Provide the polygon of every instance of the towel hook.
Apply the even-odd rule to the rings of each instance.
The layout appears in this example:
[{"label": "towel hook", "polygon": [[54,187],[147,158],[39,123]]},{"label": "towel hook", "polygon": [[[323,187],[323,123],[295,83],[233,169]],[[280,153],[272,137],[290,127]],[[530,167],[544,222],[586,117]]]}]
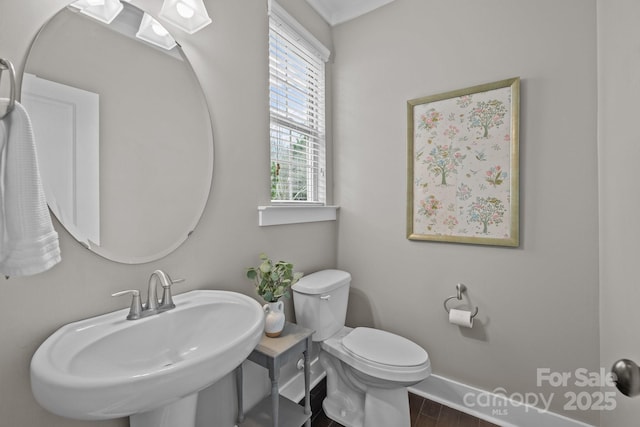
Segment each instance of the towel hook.
[{"label": "towel hook", "polygon": [[[464,284],[458,283],[456,286],[456,295],[446,298],[444,302],[444,307],[447,313],[451,312],[447,305],[447,302],[452,299],[462,300],[462,293],[466,292],[467,288]],[[471,315],[471,319],[472,319],[477,316],[479,310],[477,306],[475,308],[475,312]]]},{"label": "towel hook", "polygon": [[0,81],[1,79],[2,73],[5,69],[9,71],[10,81],[10,94],[9,103],[5,112],[0,118],[1,119],[8,115],[14,108],[15,105],[16,93],[15,70],[13,64],[9,60],[4,58],[0,58]]}]

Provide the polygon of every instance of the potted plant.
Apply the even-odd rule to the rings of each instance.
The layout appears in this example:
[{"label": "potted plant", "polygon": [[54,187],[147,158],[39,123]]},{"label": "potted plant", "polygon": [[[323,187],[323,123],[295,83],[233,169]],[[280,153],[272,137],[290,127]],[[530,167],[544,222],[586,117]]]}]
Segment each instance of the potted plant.
[{"label": "potted plant", "polygon": [[303,273],[293,271],[293,264],[285,261],[281,261],[273,262],[265,253],[259,255],[261,262],[257,267],[248,267],[246,273],[246,277],[254,282],[256,292],[266,303],[263,307],[266,314],[265,321],[265,332],[268,337],[276,337],[280,335],[284,327],[285,319],[283,309],[283,304],[280,298],[285,297],[290,297],[289,288],[299,280],[303,275]]}]

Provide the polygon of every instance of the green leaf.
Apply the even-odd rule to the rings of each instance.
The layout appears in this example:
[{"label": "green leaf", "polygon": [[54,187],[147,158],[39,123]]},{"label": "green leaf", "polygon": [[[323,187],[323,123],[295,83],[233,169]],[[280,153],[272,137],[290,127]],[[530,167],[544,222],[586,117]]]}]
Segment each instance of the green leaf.
[{"label": "green leaf", "polygon": [[269,262],[268,261],[264,261],[259,267],[261,272],[263,273],[267,273],[271,271],[271,266]]}]

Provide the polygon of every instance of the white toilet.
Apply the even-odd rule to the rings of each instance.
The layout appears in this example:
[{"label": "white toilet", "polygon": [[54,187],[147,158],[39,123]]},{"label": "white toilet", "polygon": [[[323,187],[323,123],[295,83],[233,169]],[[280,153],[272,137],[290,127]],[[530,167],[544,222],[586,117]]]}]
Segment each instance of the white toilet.
[{"label": "white toilet", "polygon": [[328,417],[348,427],[410,427],[410,419],[407,387],[426,379],[432,373],[427,352],[412,341],[391,333],[375,329],[360,327],[354,329],[344,326],[351,278],[349,273],[338,270],[323,270],[303,277],[292,287],[296,319],[299,325],[315,330],[312,339],[320,343],[319,359],[327,374],[327,396],[323,402],[323,409]]}]

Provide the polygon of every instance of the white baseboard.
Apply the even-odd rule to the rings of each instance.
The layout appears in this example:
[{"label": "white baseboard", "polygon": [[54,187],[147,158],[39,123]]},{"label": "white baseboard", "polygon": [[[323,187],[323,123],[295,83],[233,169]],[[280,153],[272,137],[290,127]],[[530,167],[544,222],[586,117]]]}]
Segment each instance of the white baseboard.
[{"label": "white baseboard", "polygon": [[[535,407],[512,400],[506,396],[479,389],[436,375],[432,375],[424,381],[409,388],[409,392],[498,425],[504,427],[595,427],[588,424],[548,411],[543,411]],[[490,405],[482,404],[475,404],[474,396],[484,396],[482,402],[490,402]]]},{"label": "white baseboard", "polygon": [[[506,427],[594,427],[594,426],[548,411],[543,411],[535,407],[511,400],[506,396],[483,390],[443,377],[433,374],[424,381],[408,388],[410,392],[500,426]],[[304,378],[301,371],[297,370],[284,375],[281,379],[280,394],[296,402],[300,401],[304,396]],[[327,375],[322,368],[317,357],[311,359],[311,389]],[[483,396],[483,402],[490,402],[490,405],[475,404],[475,399],[470,397]],[[465,396],[469,396],[466,401],[474,405],[465,404]]]}]

